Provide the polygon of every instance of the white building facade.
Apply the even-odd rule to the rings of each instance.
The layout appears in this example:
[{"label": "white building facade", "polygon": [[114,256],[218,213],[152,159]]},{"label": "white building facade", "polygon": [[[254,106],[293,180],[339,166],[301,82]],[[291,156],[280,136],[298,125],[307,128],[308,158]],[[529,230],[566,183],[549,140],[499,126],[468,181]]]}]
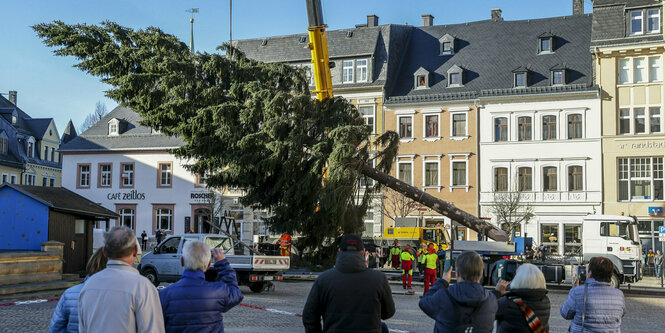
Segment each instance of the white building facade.
[{"label": "white building facade", "polygon": [[541,242],[550,249],[550,253],[563,255],[575,253],[581,243],[583,217],[589,214],[602,213],[602,162],[600,98],[597,88],[589,88],[575,93],[553,94],[535,97],[480,99],[479,123],[480,151],[480,204],[481,216],[491,218],[493,222],[499,223],[493,209],[498,196],[504,195],[508,192],[518,192],[523,205],[530,205],[534,216],[522,225],[517,235],[532,237],[535,243]]},{"label": "white building facade", "polygon": [[[110,225],[125,225],[133,229],[139,235],[145,230],[151,237],[159,229],[168,234],[180,234],[190,232],[215,232],[207,222],[219,218],[229,223],[231,231],[236,230],[243,240],[251,240],[253,234],[265,234],[265,226],[259,219],[259,214],[240,205],[237,199],[244,194],[240,190],[212,191],[206,188],[205,177],[191,173],[184,166],[189,163],[176,157],[168,151],[183,144],[179,139],[166,136],[139,124],[141,116],[128,109],[118,106],[96,125],[61,147],[63,167],[63,186],[92,201],[119,214],[121,218]],[[109,227],[100,224],[101,229]]]}]

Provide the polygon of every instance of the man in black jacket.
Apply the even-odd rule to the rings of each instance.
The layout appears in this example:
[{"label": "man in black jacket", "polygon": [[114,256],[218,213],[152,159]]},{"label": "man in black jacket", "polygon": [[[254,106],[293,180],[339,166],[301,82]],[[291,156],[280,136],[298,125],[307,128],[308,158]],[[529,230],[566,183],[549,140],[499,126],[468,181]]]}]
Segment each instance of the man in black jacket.
[{"label": "man in black jacket", "polygon": [[[380,321],[392,317],[395,312],[395,307],[390,286],[386,277],[382,272],[368,269],[363,258],[364,250],[362,239],[356,235],[349,234],[342,237],[335,267],[321,274],[314,282],[303,311],[303,322],[306,332],[316,333],[321,332],[380,332],[386,329]],[[320,325],[323,318],[323,327]]]}]

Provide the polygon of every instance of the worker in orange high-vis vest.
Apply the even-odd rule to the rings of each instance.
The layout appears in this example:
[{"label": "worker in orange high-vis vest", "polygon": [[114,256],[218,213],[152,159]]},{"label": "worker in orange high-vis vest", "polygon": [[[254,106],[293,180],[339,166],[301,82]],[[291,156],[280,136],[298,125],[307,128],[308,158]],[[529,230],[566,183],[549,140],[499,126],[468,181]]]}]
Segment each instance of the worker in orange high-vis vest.
[{"label": "worker in orange high-vis vest", "polygon": [[289,233],[284,233],[276,243],[277,244],[279,245],[280,249],[280,255],[283,256],[290,256],[291,246],[291,241],[292,239]]},{"label": "worker in orange high-vis vest", "polygon": [[407,289],[407,281],[408,283],[408,289],[411,290],[412,288],[411,284],[412,284],[413,267],[415,262],[415,258],[410,251],[410,245],[406,244],[404,250],[400,255],[400,261],[402,269],[402,275],[403,289]]},{"label": "worker in orange high-vis vest", "polygon": [[428,291],[430,286],[433,285],[436,279],[436,270],[437,266],[438,256],[435,249],[433,244],[430,244],[428,247],[429,254],[425,255],[424,260],[425,267],[424,282],[424,290],[423,295]]},{"label": "worker in orange high-vis vest", "polygon": [[390,260],[392,264],[392,268],[395,269],[399,269],[400,267],[400,255],[402,251],[401,250],[398,244],[398,240],[394,240],[394,245],[390,250]]}]

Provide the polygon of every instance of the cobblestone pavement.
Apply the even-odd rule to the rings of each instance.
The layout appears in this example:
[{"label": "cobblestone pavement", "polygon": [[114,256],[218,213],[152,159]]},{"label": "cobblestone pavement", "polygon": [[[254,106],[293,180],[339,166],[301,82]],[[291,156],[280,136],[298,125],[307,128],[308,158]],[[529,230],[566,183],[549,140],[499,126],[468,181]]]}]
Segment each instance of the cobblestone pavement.
[{"label": "cobblestone pavement", "polygon": [[[244,332],[248,333],[267,332],[303,332],[301,318],[292,315],[244,307],[236,307],[224,315],[225,332]],[[665,325],[665,297],[631,296],[626,298],[628,312],[623,321],[622,333],[662,332]],[[254,294],[246,287],[240,287],[245,295],[244,304],[268,308],[293,313],[301,313],[312,282],[281,282],[276,284],[275,291]],[[43,332],[47,330],[49,321],[57,302],[0,307],[0,332]],[[416,295],[394,295],[397,309],[395,316],[386,321],[393,332],[432,332],[434,322],[420,311],[417,304],[422,290],[419,286],[415,288]],[[549,294],[552,303],[550,333],[567,332],[568,322],[560,317],[559,308],[568,293],[564,291],[553,291]],[[393,290],[397,292],[401,291],[401,287],[393,284]]]}]

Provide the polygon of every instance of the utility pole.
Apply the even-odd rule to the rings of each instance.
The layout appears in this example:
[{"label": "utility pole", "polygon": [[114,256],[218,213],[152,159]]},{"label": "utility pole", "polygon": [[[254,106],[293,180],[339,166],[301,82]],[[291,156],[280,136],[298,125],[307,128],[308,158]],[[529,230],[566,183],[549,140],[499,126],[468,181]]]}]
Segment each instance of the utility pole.
[{"label": "utility pole", "polygon": [[199,12],[199,8],[191,8],[185,11],[191,13],[190,22],[191,26],[190,31],[190,52],[193,53],[195,52],[194,45],[194,34],[193,30],[194,26],[194,13],[198,13]]}]

